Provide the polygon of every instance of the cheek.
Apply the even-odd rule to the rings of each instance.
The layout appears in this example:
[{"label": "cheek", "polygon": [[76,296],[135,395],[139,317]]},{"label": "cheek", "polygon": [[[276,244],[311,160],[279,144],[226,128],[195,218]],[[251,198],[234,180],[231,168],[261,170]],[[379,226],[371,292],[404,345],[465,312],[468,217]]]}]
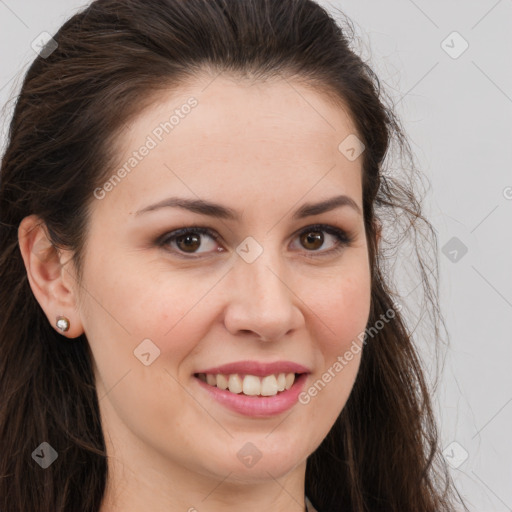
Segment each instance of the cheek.
[{"label": "cheek", "polygon": [[[326,358],[330,359],[344,352],[347,348],[358,335],[365,330],[369,316],[371,299],[371,288],[370,275],[367,266],[360,264],[342,269],[328,279],[324,279],[322,287],[318,287],[312,292],[303,291],[310,311],[310,324],[315,325],[318,330],[315,336]],[[325,360],[325,364],[333,362]]]},{"label": "cheek", "polygon": [[160,349],[160,356],[159,365],[165,365],[176,377],[181,363],[199,349],[201,341],[206,338],[216,317],[219,299],[215,285],[218,281],[218,276],[198,277],[197,279],[175,274],[167,278],[163,276],[160,283],[156,283],[151,286],[145,286],[140,311],[134,311],[131,320],[132,330],[140,336],[151,338]]},{"label": "cheek", "polygon": [[[184,273],[161,272],[157,279],[149,269],[154,264],[150,262],[143,265],[139,263],[130,264],[129,258],[118,258],[119,264],[115,264],[116,257],[110,261],[90,261],[85,282],[88,291],[85,321],[88,325],[93,338],[108,336],[110,344],[129,354],[142,340],[149,338],[158,346],[163,353],[172,350],[177,358],[179,353],[186,350],[187,339],[194,340],[196,334],[200,332],[201,323],[198,316],[205,298],[215,285],[217,279],[211,276],[190,277]],[[102,332],[97,332],[97,326],[101,326]]]},{"label": "cheek", "polygon": [[[160,439],[164,439],[171,424],[177,429],[192,429],[189,418],[181,413],[193,405],[188,394],[182,392],[182,387],[178,382],[180,365],[196,347],[198,341],[204,337],[205,317],[201,299],[212,285],[201,281],[195,286],[190,286],[190,281],[178,278],[149,281],[143,271],[136,272],[120,265],[107,266],[104,262],[96,267],[91,263],[85,285],[89,291],[84,328],[94,356],[100,405],[108,423],[115,426],[119,418],[139,437],[150,443],[151,439],[145,437],[157,432]],[[148,428],[148,421],[155,427]]]},{"label": "cheek", "polygon": [[299,397],[303,416],[309,418],[318,418],[314,432],[311,437],[311,442],[316,445],[320,444],[345,406],[353,387],[359,368],[362,351],[362,343],[359,337],[366,327],[370,309],[370,279],[367,270],[362,267],[359,271],[353,267],[349,278],[340,274],[316,293],[309,296],[312,311],[309,323],[315,326],[315,332],[311,334],[317,345],[315,371]]}]

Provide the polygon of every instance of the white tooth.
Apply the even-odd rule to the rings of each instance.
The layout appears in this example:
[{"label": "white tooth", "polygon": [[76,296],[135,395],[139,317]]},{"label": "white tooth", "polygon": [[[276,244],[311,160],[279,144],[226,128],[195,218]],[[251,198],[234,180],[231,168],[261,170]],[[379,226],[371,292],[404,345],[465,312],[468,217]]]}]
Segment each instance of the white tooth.
[{"label": "white tooth", "polygon": [[228,387],[228,380],[226,376],[222,374],[218,374],[216,377],[216,385],[219,389],[226,390]]},{"label": "white tooth", "polygon": [[261,396],[273,396],[277,394],[278,390],[278,383],[275,375],[271,375],[263,378],[261,382]]},{"label": "white tooth", "polygon": [[286,374],[285,382],[285,386],[286,390],[290,389],[292,386],[295,380],[295,374],[293,373],[290,373]]},{"label": "white tooth", "polygon": [[214,386],[216,385],[217,379],[215,375],[213,374],[207,374],[206,377],[206,381],[209,385]]},{"label": "white tooth", "polygon": [[238,374],[233,374],[229,376],[228,387],[229,387],[229,391],[236,394],[241,393],[243,388],[242,384],[242,380]]},{"label": "white tooth", "polygon": [[259,377],[251,375],[245,375],[243,382],[243,393],[250,396],[259,395],[261,390],[261,382]]},{"label": "white tooth", "polygon": [[286,377],[284,373],[279,373],[277,379],[277,388],[280,392],[285,390],[286,382]]}]

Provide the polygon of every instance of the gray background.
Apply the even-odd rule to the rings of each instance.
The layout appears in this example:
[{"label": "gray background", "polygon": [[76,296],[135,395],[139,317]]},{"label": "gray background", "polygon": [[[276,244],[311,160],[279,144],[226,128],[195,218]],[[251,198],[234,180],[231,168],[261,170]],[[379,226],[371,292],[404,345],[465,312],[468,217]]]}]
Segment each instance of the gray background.
[{"label": "gray background", "polygon": [[[442,303],[450,335],[450,342],[437,395],[436,409],[440,424],[442,445],[456,482],[472,511],[512,511],[512,444],[509,439],[512,422],[512,341],[510,333],[512,326],[512,222],[512,128],[512,0],[451,1],[401,0],[375,2],[357,0],[333,1],[321,5],[342,9],[354,21],[360,41],[360,52],[372,65],[394,102],[411,141],[419,166],[432,183],[425,208],[439,235]],[[0,143],[5,143],[5,129],[11,105],[5,103],[15,94],[27,65],[36,56],[30,45],[43,30],[53,34],[65,20],[87,2],[72,0],[0,0],[0,105],[5,106]],[[419,283],[409,283],[411,289]]]}]

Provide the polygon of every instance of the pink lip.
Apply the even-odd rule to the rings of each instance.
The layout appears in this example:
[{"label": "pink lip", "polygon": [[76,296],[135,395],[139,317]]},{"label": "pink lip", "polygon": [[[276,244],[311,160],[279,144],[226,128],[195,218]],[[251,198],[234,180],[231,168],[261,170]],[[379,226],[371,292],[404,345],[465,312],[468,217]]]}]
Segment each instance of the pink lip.
[{"label": "pink lip", "polygon": [[283,373],[310,373],[310,370],[306,367],[290,361],[279,361],[271,363],[267,363],[252,361],[240,361],[198,371],[195,373],[216,374],[222,374],[226,375],[233,374],[246,375],[248,374],[262,377],[267,375]]},{"label": "pink lip", "polygon": [[[214,386],[211,386],[197,378],[195,379],[200,386],[214,399],[229,409],[236,412],[247,416],[256,417],[268,417],[282,413],[291,408],[297,403],[299,395],[304,387],[305,382],[308,376],[306,373],[302,373],[295,381],[291,388],[271,397],[251,396],[233,393],[227,390],[222,390]],[[225,373],[213,369],[199,373]],[[264,376],[274,372],[266,370]],[[252,368],[249,374],[254,375],[254,368]],[[230,373],[238,373],[230,370]],[[226,364],[226,368],[231,366]]]}]

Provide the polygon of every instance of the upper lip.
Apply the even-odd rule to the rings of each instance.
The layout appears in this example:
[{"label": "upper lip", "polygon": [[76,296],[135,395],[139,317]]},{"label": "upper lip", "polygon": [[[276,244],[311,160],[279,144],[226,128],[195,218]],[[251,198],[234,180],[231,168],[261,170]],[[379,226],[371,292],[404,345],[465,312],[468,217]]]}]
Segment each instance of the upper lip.
[{"label": "upper lip", "polygon": [[306,367],[300,364],[290,361],[278,361],[269,363],[253,361],[240,361],[226,364],[219,366],[213,367],[196,372],[196,373],[213,374],[239,374],[259,376],[265,376],[273,374],[286,373],[310,373],[310,370]]}]

